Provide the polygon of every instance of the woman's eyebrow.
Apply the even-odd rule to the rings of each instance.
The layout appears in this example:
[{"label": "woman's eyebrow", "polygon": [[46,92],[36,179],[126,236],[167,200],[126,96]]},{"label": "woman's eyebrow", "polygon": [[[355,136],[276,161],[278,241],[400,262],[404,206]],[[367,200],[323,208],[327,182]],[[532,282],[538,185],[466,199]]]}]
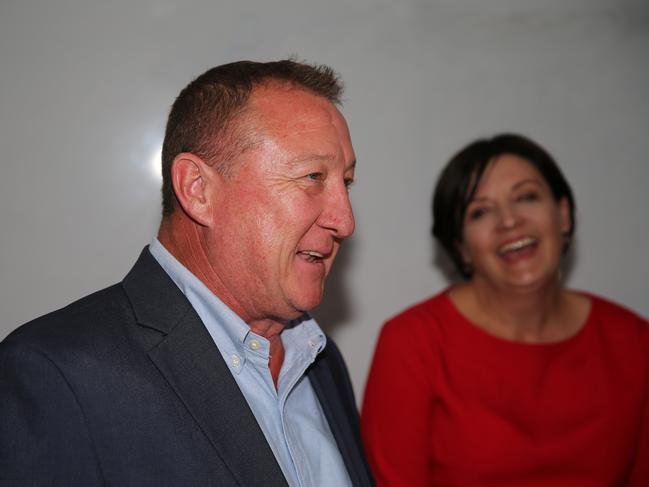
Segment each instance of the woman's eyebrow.
[{"label": "woman's eyebrow", "polygon": [[540,181],[536,178],[527,178],[515,183],[512,187],[512,189],[515,189],[523,185],[528,183],[532,183],[537,185],[542,186],[542,182]]}]

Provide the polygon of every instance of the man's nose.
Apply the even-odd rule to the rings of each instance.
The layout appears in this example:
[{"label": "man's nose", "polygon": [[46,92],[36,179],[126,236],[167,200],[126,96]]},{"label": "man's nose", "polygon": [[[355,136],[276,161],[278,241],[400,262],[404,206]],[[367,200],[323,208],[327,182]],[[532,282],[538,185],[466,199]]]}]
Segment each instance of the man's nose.
[{"label": "man's nose", "polygon": [[355,227],[355,221],[348,190],[345,184],[341,183],[330,189],[328,196],[325,202],[325,207],[320,218],[320,225],[331,230],[335,237],[342,239],[352,235]]}]

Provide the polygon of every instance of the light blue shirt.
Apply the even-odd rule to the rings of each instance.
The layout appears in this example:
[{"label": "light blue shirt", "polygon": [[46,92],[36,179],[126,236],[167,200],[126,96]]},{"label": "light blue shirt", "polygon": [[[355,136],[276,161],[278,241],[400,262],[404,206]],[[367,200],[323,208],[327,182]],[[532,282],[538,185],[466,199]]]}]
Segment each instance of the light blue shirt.
[{"label": "light blue shirt", "polygon": [[285,354],[276,390],[268,367],[269,353],[269,341],[251,331],[247,324],[218,298],[194,275],[167,251],[158,240],[154,239],[149,248],[150,252],[190,302],[205,325],[243,394],[267,440],[288,482],[291,487],[352,486],[347,471],[318,399],[305,372],[326,344],[325,335],[314,320],[307,315],[286,327],[281,334]]}]

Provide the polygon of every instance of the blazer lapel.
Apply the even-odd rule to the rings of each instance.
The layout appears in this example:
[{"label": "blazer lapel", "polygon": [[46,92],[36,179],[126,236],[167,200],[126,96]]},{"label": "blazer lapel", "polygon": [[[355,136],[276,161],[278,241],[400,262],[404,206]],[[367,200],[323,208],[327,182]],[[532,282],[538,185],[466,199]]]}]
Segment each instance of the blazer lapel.
[{"label": "blazer lapel", "polygon": [[131,300],[137,318],[141,325],[156,329],[165,335],[147,354],[186,407],[239,483],[244,486],[288,485],[269,445],[242,393],[208,332],[200,319],[184,296],[145,248],[136,264],[124,281],[124,287]]}]

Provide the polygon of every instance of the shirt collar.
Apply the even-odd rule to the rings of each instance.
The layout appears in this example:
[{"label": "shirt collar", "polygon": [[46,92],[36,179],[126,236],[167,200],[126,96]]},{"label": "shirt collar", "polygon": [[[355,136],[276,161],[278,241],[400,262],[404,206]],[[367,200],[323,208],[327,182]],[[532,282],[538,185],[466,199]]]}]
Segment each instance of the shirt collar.
[{"label": "shirt collar", "polygon": [[[189,301],[203,322],[230,368],[237,374],[242,369],[246,359],[246,338],[252,333],[248,325],[233,311],[214,294],[192,273],[163,246],[158,239],[154,238],[149,247],[149,251]],[[311,316],[306,313],[301,317],[288,323],[281,335],[286,356],[303,355],[311,362],[323,350],[326,344],[325,334]]]}]

